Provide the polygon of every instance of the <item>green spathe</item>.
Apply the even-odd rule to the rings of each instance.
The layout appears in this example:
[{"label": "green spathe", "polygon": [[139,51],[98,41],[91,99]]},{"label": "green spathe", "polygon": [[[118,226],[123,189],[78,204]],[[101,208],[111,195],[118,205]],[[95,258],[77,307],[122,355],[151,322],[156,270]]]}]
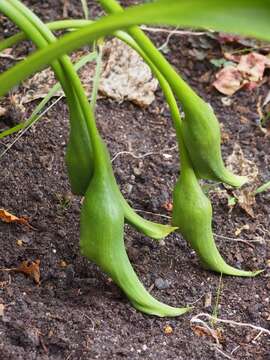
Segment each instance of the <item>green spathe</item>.
[{"label": "green spathe", "polygon": [[[115,187],[115,180],[112,176],[112,170],[108,169],[107,165],[103,166],[97,165],[92,179],[87,190],[81,213],[80,230],[80,243],[81,253],[89,259],[97,264],[124,292],[135,308],[145,313],[162,317],[167,316],[177,316],[187,312],[190,308],[176,308],[163,304],[152,297],[146,290],[138,278],[131,265],[126,252],[124,242],[124,213],[122,205]],[[108,157],[107,154],[104,158]]]},{"label": "green spathe", "polygon": [[240,270],[229,265],[224,261],[217,248],[213,237],[212,228],[212,207],[209,200],[202,190],[192,168],[186,165],[185,166],[181,173],[180,177],[175,186],[173,193],[173,213],[172,222],[174,226],[178,226],[181,233],[186,240],[196,252],[200,260],[205,267],[213,271],[229,275],[248,277],[256,275],[262,271],[248,271]]},{"label": "green spathe", "polygon": [[221,149],[221,139],[219,123],[211,107],[196,95],[194,95],[184,107],[185,116],[182,127],[183,131],[183,139],[193,166],[196,176],[202,179],[208,179],[220,182],[222,182],[235,187],[239,187],[247,182],[247,178],[243,176],[237,176],[230,172],[225,166],[222,158]]}]

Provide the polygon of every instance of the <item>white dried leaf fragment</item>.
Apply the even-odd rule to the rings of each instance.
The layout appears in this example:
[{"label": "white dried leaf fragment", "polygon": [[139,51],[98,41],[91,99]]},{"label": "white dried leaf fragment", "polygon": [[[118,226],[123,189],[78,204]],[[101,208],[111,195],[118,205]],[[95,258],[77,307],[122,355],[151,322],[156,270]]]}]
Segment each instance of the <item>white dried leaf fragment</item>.
[{"label": "white dried leaf fragment", "polygon": [[106,43],[104,51],[108,53],[108,58],[102,76],[99,88],[101,93],[120,102],[125,100],[129,100],[142,107],[148,106],[154,101],[155,97],[154,93],[157,89],[158,83],[156,79],[154,79],[150,69],[135,51],[128,46],[117,39],[114,39]]}]

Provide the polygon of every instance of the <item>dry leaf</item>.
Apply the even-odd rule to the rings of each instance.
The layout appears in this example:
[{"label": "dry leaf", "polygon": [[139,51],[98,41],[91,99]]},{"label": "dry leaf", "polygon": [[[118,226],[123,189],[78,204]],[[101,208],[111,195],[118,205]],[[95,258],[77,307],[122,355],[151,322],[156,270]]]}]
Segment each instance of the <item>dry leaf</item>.
[{"label": "dry leaf", "polygon": [[222,124],[220,124],[221,136],[221,142],[222,144],[230,140],[230,134],[224,129],[224,125]]},{"label": "dry leaf", "polygon": [[216,79],[213,85],[218,91],[224,94],[228,95],[232,95],[238,90],[243,87],[247,90],[251,90],[259,86],[264,74],[266,68],[270,67],[270,60],[267,56],[254,52],[242,56],[229,54],[224,54],[225,58],[238,63],[237,65],[233,66],[229,66],[225,67],[219,71],[216,75]]},{"label": "dry leaf", "polygon": [[28,261],[27,260],[22,262],[17,268],[11,270],[13,270],[13,271],[25,274],[25,275],[30,277],[34,280],[36,284],[39,284],[40,282],[40,260],[36,260],[32,262]]},{"label": "dry leaf", "polygon": [[233,172],[239,175],[243,175],[247,176],[249,181],[248,184],[240,189],[233,190],[233,194],[236,199],[238,204],[242,209],[246,211],[246,213],[252,217],[255,217],[254,213],[253,206],[256,202],[255,196],[254,194],[259,182],[258,179],[258,168],[254,162],[245,158],[242,150],[239,144],[235,143],[234,147],[233,152],[227,159],[226,164],[229,169]]},{"label": "dry leaf", "polygon": [[3,222],[10,223],[17,223],[28,226],[29,228],[33,229],[33,228],[29,223],[26,217],[18,217],[14,215],[3,209],[0,209],[0,218]]},{"label": "dry leaf", "polygon": [[265,68],[270,66],[270,61],[266,56],[253,52],[252,52],[247,55],[245,55],[241,56],[240,61],[237,67],[239,71],[243,73],[247,78],[249,82],[255,82],[255,83],[261,80],[262,80],[265,69]]},{"label": "dry leaf", "polygon": [[222,342],[223,340],[222,332],[218,329],[216,329],[216,330],[209,327],[206,327],[198,325],[194,325],[190,327],[192,328],[192,329],[195,334],[200,337],[210,337],[212,338],[218,343]]},{"label": "dry leaf", "polygon": [[155,99],[154,93],[156,90],[159,82],[153,77],[150,69],[136,52],[128,46],[117,39],[114,39],[107,43],[104,49],[104,52],[108,51],[109,55],[100,83],[99,89],[101,93],[118,101],[129,100],[142,107],[149,106]]},{"label": "dry leaf", "polygon": [[227,95],[232,95],[243,86],[242,81],[242,77],[241,73],[237,68],[237,67],[232,66],[228,66],[220,70],[216,75],[216,79],[213,84],[214,87],[220,92]]}]

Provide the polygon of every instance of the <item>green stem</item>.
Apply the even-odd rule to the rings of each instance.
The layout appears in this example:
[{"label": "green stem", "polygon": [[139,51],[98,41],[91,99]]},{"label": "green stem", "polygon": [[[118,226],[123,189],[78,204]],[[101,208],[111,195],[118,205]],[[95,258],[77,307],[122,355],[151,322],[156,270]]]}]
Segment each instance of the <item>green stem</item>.
[{"label": "green stem", "polygon": [[[52,64],[67,96],[67,98],[70,107],[75,107],[80,106],[84,114],[84,116],[93,147],[93,149],[97,163],[99,163],[103,158],[99,156],[100,152],[101,141],[95,122],[91,107],[86,96],[79,78],[73,67],[73,66],[66,54],[59,59],[59,65],[55,60]],[[5,0],[3,5],[6,10],[6,15],[10,17],[13,21],[15,23],[24,30],[29,37],[31,37],[38,47],[42,48],[56,41],[56,39],[46,26],[27,8],[17,0],[9,0],[9,4]],[[69,81],[66,80],[67,77]]]},{"label": "green stem", "polygon": [[96,103],[99,85],[102,69],[102,60],[103,52],[102,50],[103,46],[97,44],[97,48],[98,54],[96,64],[95,75],[94,75],[92,92],[91,96],[91,100],[90,104],[92,109],[93,109],[93,112],[95,112]]},{"label": "green stem", "polygon": [[[0,139],[13,134],[30,126],[35,122],[40,115],[39,114],[40,112],[54,95],[60,90],[61,90],[61,84],[58,82],[52,87],[48,93],[36,107],[29,118],[25,121],[13,127],[1,132],[0,135]],[[87,55],[83,57],[74,65],[74,69],[77,71],[87,63],[93,61],[97,56],[96,52],[88,54]]]}]

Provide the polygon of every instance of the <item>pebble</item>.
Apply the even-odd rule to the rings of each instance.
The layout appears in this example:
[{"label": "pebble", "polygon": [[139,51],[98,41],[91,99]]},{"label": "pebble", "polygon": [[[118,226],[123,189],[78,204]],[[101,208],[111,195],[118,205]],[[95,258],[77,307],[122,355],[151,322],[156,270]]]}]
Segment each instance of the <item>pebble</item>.
[{"label": "pebble", "polygon": [[137,168],[139,167],[134,167],[133,170],[134,174],[137,176],[141,175],[142,173],[141,169]]},{"label": "pebble", "polygon": [[168,280],[167,279],[157,278],[155,281],[155,287],[160,290],[162,290],[166,289],[170,287],[170,284]]},{"label": "pebble", "polygon": [[170,325],[166,325],[164,328],[164,333],[167,335],[169,335],[173,333],[173,329]]}]

